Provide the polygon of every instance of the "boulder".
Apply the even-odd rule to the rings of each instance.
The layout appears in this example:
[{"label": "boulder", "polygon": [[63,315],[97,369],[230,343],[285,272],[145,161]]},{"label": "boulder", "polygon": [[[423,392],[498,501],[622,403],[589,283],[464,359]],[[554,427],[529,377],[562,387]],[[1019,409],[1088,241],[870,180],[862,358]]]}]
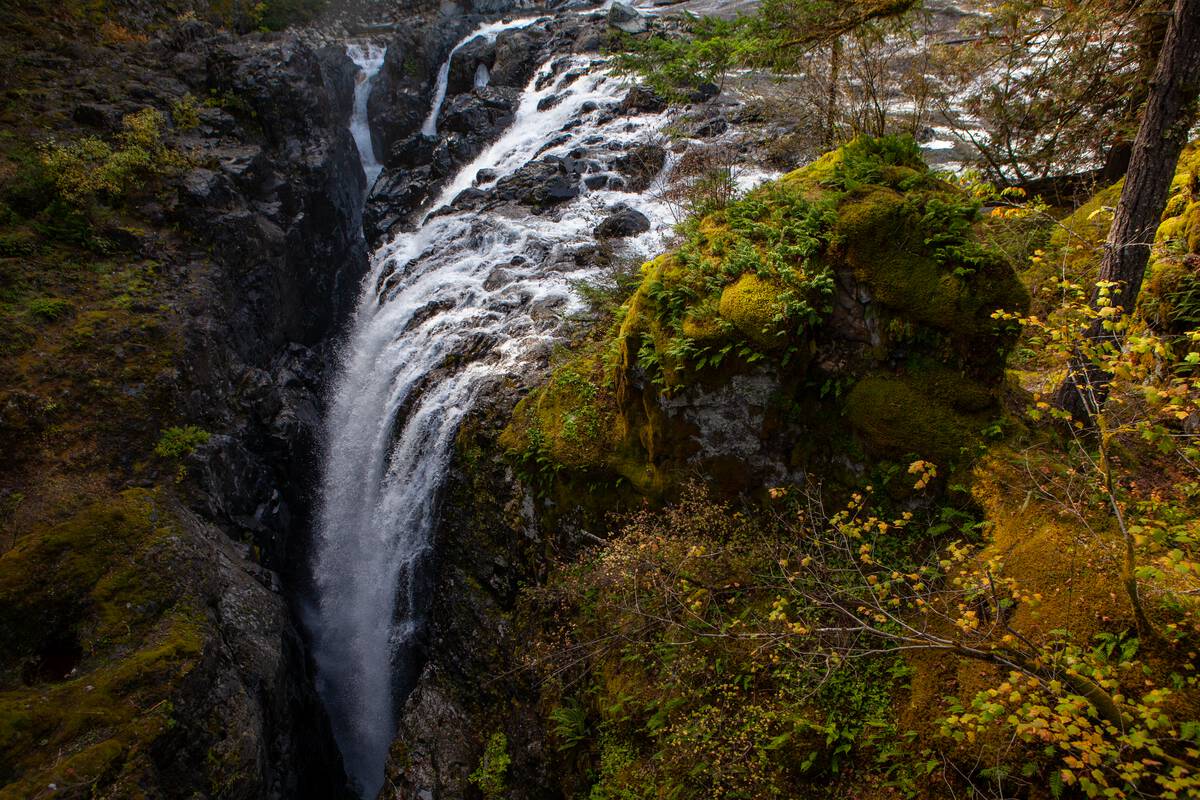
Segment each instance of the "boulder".
[{"label": "boulder", "polygon": [[481,35],[461,46],[451,60],[447,86],[448,95],[452,95],[470,91],[475,85],[476,74],[480,66],[490,71],[495,63],[496,55],[496,43]]},{"label": "boulder", "polygon": [[666,151],[662,146],[655,144],[644,144],[633,148],[613,161],[612,168],[625,178],[625,190],[635,194],[645,191],[663,169],[666,159]]},{"label": "boulder", "polygon": [[606,217],[594,230],[595,238],[624,238],[646,232],[650,229],[649,219],[642,213],[626,205],[622,204]]},{"label": "boulder", "polygon": [[496,185],[495,194],[499,199],[514,201],[523,205],[544,206],[557,204],[575,198],[580,192],[580,176],[577,164],[571,160],[552,157],[546,157],[540,160],[528,163],[516,172],[500,180]]},{"label": "boulder", "polygon": [[618,112],[627,115],[646,113],[658,113],[666,109],[667,105],[666,100],[652,90],[646,87],[636,86],[630,90],[618,106]]},{"label": "boulder", "polygon": [[544,34],[538,29],[513,29],[502,33],[496,38],[494,63],[490,70],[490,85],[523,89],[531,78],[538,64],[540,47]]},{"label": "boulder", "polygon": [[626,3],[617,1],[613,3],[608,12],[607,19],[610,26],[627,34],[639,34],[644,32],[649,28],[646,19],[638,10]]}]

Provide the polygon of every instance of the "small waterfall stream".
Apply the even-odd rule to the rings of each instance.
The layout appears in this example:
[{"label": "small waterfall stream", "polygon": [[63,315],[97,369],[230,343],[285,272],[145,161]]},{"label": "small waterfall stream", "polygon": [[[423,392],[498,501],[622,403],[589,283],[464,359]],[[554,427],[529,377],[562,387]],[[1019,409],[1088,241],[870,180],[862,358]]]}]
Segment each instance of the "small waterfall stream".
[{"label": "small waterfall stream", "polygon": [[[562,315],[580,307],[569,283],[589,276],[575,264],[571,248],[592,241],[594,227],[618,201],[637,207],[651,219],[651,231],[625,241],[635,257],[655,252],[671,223],[667,208],[643,195],[584,188],[581,195],[541,217],[525,211],[445,211],[427,216],[418,229],[396,235],[375,253],[335,375],[327,416],[313,567],[317,601],[310,620],[318,684],[349,774],[365,799],[377,796],[388,751],[396,731],[395,708],[414,678],[415,654],[429,603],[431,540],[456,428],[488,385],[522,373],[529,359],[561,338]],[[523,92],[512,126],[446,186],[430,209],[444,207],[486,167],[503,177],[544,154],[565,156],[581,147],[617,154],[652,137],[666,122],[665,114],[625,118],[606,113],[627,90],[593,58],[576,55],[554,72],[548,61],[538,69]],[[449,61],[442,68],[429,119],[434,126],[446,89]],[[370,84],[368,69],[383,57],[368,50],[352,55],[365,71],[359,87]],[[482,26],[459,43],[521,24],[527,21]],[[356,98],[355,124],[365,128],[365,99]],[[366,169],[369,149],[369,134],[361,150]]]},{"label": "small waterfall stream", "polygon": [[[512,29],[526,27],[537,21],[538,17],[531,17],[485,24],[461,40],[454,46],[441,66],[437,77],[433,102],[429,113],[422,127],[421,133],[429,138],[437,135],[437,122],[447,92],[450,68],[455,55],[463,46],[479,38],[494,41],[501,32]],[[475,77],[475,85],[479,86],[478,70]]]},{"label": "small waterfall stream", "polygon": [[376,155],[369,126],[368,101],[374,81],[383,65],[387,49],[371,43],[362,44],[354,43],[347,46],[347,54],[359,68],[354,93],[354,102],[350,128],[359,153],[366,177],[366,183],[368,194],[383,168]]}]

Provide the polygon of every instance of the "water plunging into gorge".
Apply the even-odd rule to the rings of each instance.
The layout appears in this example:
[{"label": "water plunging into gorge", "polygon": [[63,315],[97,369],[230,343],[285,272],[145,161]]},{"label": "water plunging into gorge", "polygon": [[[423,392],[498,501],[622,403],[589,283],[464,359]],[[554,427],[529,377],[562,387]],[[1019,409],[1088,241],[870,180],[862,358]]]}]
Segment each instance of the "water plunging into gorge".
[{"label": "water plunging into gorge", "polygon": [[[315,606],[310,619],[318,681],[347,770],[363,797],[375,797],[381,785],[387,753],[396,730],[395,707],[410,686],[429,596],[432,535],[457,427],[482,392],[508,376],[519,376],[532,356],[561,338],[562,316],[580,307],[569,283],[586,277],[569,254],[572,247],[592,240],[594,227],[618,201],[637,207],[651,219],[651,230],[626,242],[635,255],[646,256],[658,248],[670,222],[666,207],[641,195],[581,188],[581,194],[543,217],[510,205],[491,211],[446,210],[428,215],[416,229],[395,235],[375,252],[336,371],[327,414],[314,557]],[[666,123],[663,114],[626,118],[607,113],[628,89],[607,75],[598,59],[578,55],[546,61],[522,93],[512,126],[447,184],[429,210],[446,207],[486,167],[502,179],[543,154],[565,156],[582,147],[616,153],[647,140]],[[383,55],[372,48],[352,48],[350,54],[362,69],[352,125],[366,170],[376,165],[366,125],[366,94]],[[445,94],[450,59],[441,70],[427,125],[434,125]],[[496,35],[504,26],[491,23],[462,39]]]}]

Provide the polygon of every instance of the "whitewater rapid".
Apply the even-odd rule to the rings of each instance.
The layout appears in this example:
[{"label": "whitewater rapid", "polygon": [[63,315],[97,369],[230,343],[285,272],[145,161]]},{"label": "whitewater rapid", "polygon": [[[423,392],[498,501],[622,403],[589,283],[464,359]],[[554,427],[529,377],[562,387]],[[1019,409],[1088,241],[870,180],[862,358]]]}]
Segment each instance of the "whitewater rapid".
[{"label": "whitewater rapid", "polygon": [[[413,676],[414,658],[429,605],[432,535],[457,427],[483,391],[509,376],[519,378],[532,357],[561,340],[563,318],[582,307],[570,284],[592,275],[577,268],[572,249],[593,242],[592,230],[618,202],[640,209],[651,221],[651,231],[625,241],[631,257],[647,257],[658,249],[672,222],[668,207],[643,195],[581,188],[581,195],[542,217],[525,211],[452,211],[428,215],[416,230],[396,235],[375,252],[336,371],[327,413],[313,565],[316,600],[310,621],[318,685],[348,772],[363,797],[374,798],[381,787],[388,750],[396,731],[396,707]],[[447,205],[487,167],[503,178],[541,155],[565,155],[582,146],[606,148],[611,155],[654,138],[667,121],[663,114],[624,118],[604,113],[620,100],[627,88],[606,73],[600,60],[574,55],[556,71],[543,63],[525,88],[511,128],[445,186],[430,210]],[[441,70],[429,116],[434,124],[444,98],[449,62]],[[459,43],[500,32],[493,24],[473,32]],[[355,124],[365,125],[365,103],[356,100]],[[383,58],[351,55],[365,70]],[[539,112],[538,104],[552,95],[561,96],[557,103]],[[369,132],[362,144],[364,165],[368,162]]]}]

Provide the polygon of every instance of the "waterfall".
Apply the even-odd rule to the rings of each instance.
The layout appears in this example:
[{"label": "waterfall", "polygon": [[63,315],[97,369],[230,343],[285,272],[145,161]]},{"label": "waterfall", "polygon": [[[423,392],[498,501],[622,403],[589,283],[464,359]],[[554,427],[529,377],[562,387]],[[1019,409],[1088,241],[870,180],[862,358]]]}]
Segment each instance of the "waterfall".
[{"label": "waterfall", "polygon": [[[530,359],[561,339],[562,315],[581,308],[570,282],[590,276],[576,265],[570,248],[592,241],[592,229],[618,201],[637,207],[652,220],[651,231],[626,241],[633,257],[646,257],[658,249],[670,225],[667,207],[646,197],[608,190],[586,191],[549,214],[450,211],[428,215],[417,229],[397,235],[375,252],[335,374],[327,415],[313,565],[316,600],[310,619],[318,685],[348,772],[363,797],[374,798],[382,784],[385,761],[396,730],[395,709],[414,677],[415,655],[429,603],[431,539],[457,427],[482,391],[510,376],[519,379]],[[664,114],[625,119],[606,113],[627,90],[589,57],[574,56],[556,71],[543,63],[524,90],[512,126],[444,188],[432,209],[446,205],[486,167],[507,176],[541,154],[565,156],[581,148],[611,157],[653,135],[667,122]],[[435,121],[444,97],[448,59],[428,118]],[[462,41],[504,29],[485,26]],[[555,94],[557,103],[541,103]]]},{"label": "waterfall", "polygon": [[383,168],[376,155],[369,125],[368,102],[372,86],[376,77],[383,66],[386,48],[368,43],[347,45],[347,54],[360,69],[356,77],[353,111],[350,125],[350,129],[358,150],[366,177],[367,192],[369,192]]},{"label": "waterfall", "polygon": [[[421,133],[429,138],[437,135],[437,120],[447,92],[449,73],[454,56],[463,46],[479,38],[494,41],[500,33],[507,30],[526,27],[536,22],[539,18],[531,17],[485,24],[458,42],[450,52],[439,70],[435,87],[434,98],[430,112],[423,124]],[[475,79],[478,81],[478,72]]]}]

